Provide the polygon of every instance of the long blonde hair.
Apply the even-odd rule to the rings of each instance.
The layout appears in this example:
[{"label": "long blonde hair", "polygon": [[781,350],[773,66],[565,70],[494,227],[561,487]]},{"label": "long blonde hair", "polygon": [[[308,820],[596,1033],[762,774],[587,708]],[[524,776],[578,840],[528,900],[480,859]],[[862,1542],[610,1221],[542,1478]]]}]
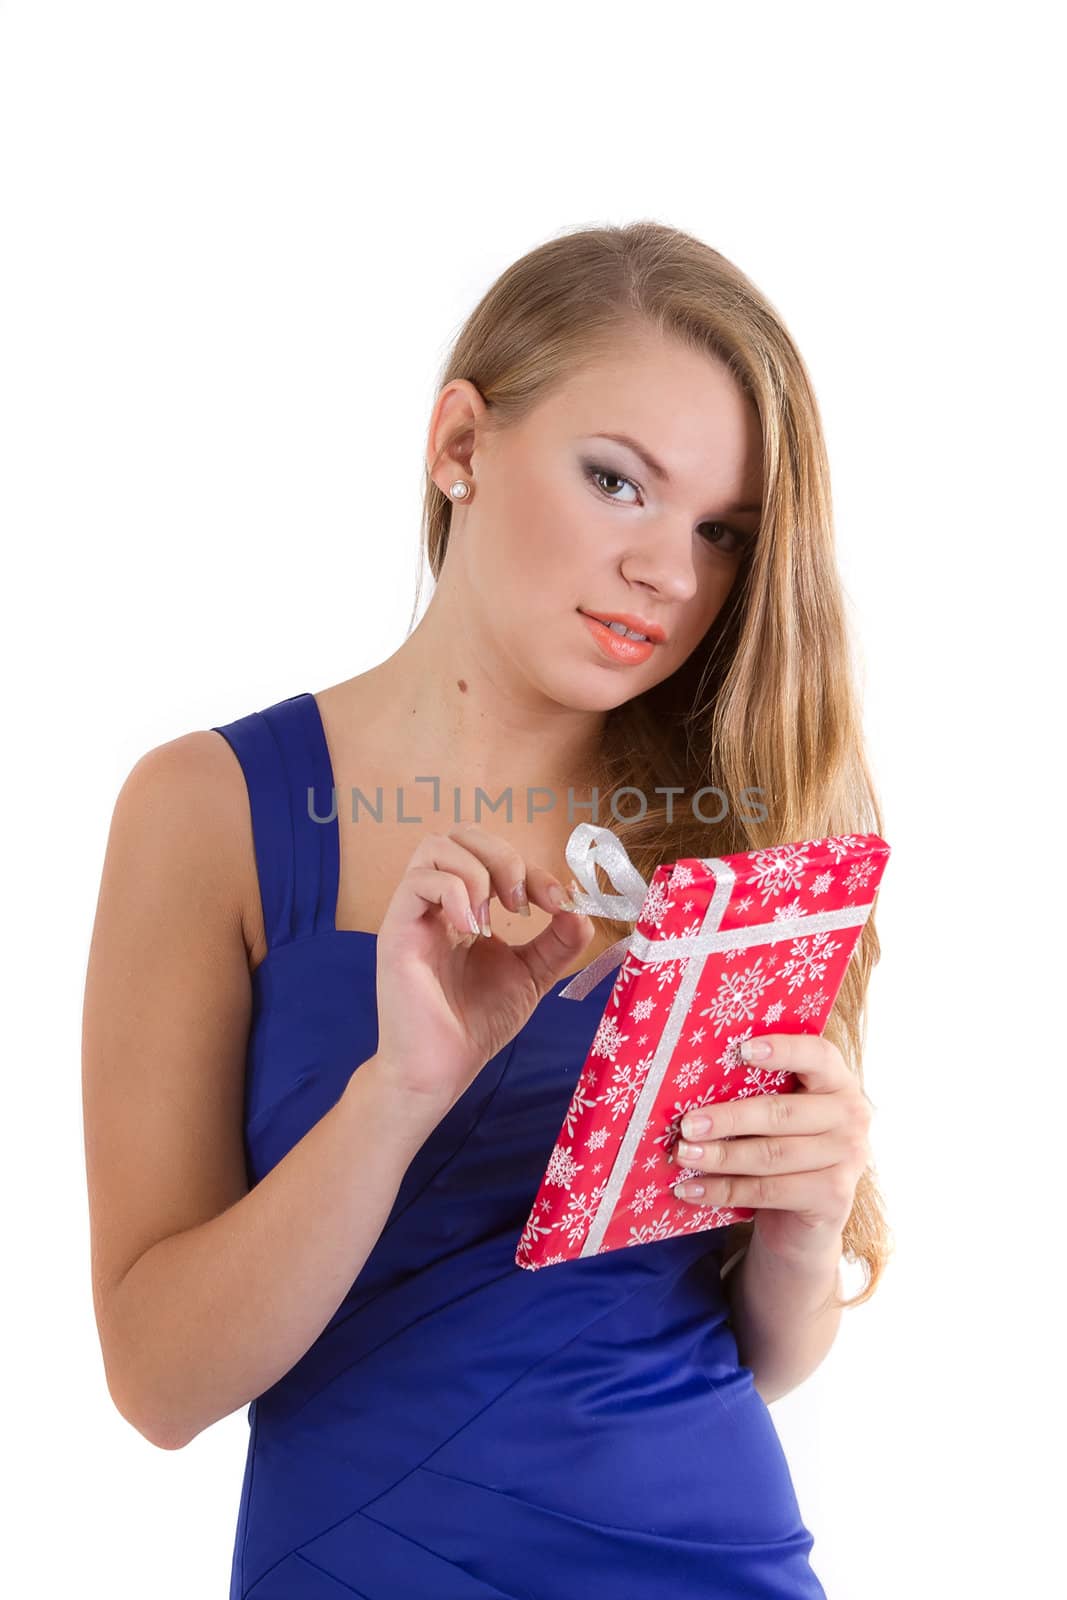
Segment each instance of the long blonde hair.
[{"label": "long blonde hair", "polygon": [[[628,332],[651,329],[724,363],[758,410],[763,436],[763,509],[759,533],[715,622],[697,649],[671,677],[607,713],[593,778],[601,797],[601,811],[647,882],[662,860],[711,856],[840,834],[883,833],[882,819],[865,755],[851,647],[834,549],[829,471],[819,411],[805,364],[776,311],[736,266],[700,240],[664,224],[639,222],[562,233],[522,257],[500,275],[467,318],[440,373],[439,386],[464,377],[481,392],[495,429],[519,421],[587,360],[618,351]],[[861,1084],[867,985],[880,950],[873,912],[863,928],[825,1030]],[[872,1295],[893,1247],[872,1165],[861,1176],[843,1238],[845,1259],[866,1265],[863,1291],[835,1305],[858,1306]],[[761,789],[767,820],[753,820],[731,804],[721,822],[703,822],[683,803],[668,821],[668,802],[655,788],[680,787],[686,796],[708,784],[734,797],[746,786]],[[428,565],[436,581],[446,555],[452,503],[426,472],[422,533]],[[611,795],[631,785],[645,797],[644,815],[615,817]],[[747,1246],[754,1223],[737,1222],[730,1246]],[[633,930],[629,924],[604,922],[620,939]]]}]

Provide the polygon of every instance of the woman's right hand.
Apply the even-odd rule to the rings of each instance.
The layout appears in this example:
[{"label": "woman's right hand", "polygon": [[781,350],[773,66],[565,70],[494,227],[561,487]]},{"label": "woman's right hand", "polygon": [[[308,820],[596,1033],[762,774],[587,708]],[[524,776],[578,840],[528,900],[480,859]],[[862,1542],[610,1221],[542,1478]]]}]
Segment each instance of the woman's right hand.
[{"label": "woman's right hand", "polygon": [[[590,917],[558,906],[553,895],[567,901],[566,890],[550,872],[527,863],[514,847],[475,824],[459,824],[444,834],[430,833],[420,840],[387,908],[377,940],[378,1057],[391,1085],[404,1094],[420,1095],[440,1121],[485,1064],[516,1035],[547,991],[564,976],[594,935]],[[529,902],[552,914],[552,922],[521,946],[473,932],[467,914],[495,896],[511,911],[517,908],[513,890],[524,881]]]}]

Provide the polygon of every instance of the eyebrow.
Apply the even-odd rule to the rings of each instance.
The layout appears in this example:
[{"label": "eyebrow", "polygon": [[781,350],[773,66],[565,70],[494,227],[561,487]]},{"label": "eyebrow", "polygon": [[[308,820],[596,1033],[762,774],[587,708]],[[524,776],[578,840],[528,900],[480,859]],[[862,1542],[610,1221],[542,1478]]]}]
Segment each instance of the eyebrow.
[{"label": "eyebrow", "polygon": [[[608,439],[624,445],[640,458],[651,473],[665,484],[670,482],[669,474],[659,461],[645,448],[630,436],[619,433],[597,433],[589,437]],[[759,513],[763,510],[760,504],[733,507],[733,512],[737,514],[750,513]]]}]

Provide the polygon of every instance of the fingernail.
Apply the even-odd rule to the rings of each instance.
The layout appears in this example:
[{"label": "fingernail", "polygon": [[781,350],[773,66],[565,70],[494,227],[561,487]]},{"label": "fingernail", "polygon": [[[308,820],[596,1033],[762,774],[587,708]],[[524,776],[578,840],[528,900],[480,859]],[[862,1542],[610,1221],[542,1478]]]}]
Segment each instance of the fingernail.
[{"label": "fingernail", "polygon": [[712,1121],[705,1115],[688,1115],[682,1119],[681,1130],[687,1139],[697,1137],[710,1131]]},{"label": "fingernail", "polygon": [[527,916],[531,915],[529,906],[525,880],[521,880],[513,889],[512,896],[513,907],[521,914]]},{"label": "fingernail", "polygon": [[467,919],[471,932],[480,936],[480,930],[472,908],[468,905],[467,912]]},{"label": "fingernail", "polygon": [[739,1046],[740,1054],[745,1061],[753,1062],[767,1059],[772,1053],[772,1045],[764,1039],[745,1039]]},{"label": "fingernail", "polygon": [[559,885],[553,885],[548,892],[551,903],[559,909],[570,911],[578,910],[570,898]]},{"label": "fingernail", "polygon": [[478,911],[478,919],[481,925],[481,933],[487,937],[492,937],[492,931],[489,919],[489,901],[487,897],[480,905]]}]

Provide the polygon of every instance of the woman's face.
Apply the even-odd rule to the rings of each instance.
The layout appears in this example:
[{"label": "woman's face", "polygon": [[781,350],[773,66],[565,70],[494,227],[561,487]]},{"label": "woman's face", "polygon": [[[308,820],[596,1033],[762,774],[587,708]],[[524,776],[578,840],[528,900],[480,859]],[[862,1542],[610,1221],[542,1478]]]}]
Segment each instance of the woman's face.
[{"label": "woman's face", "polygon": [[[675,672],[704,637],[731,590],[744,552],[759,523],[762,471],[758,414],[720,362],[649,333],[628,337],[616,355],[587,366],[518,425],[497,435],[477,426],[485,404],[471,385],[459,382],[457,402],[474,410],[475,440],[469,464],[475,491],[468,507],[454,503],[446,569],[457,556],[464,600],[465,629],[487,630],[493,647],[552,699],[573,709],[606,710],[631,698]],[[662,630],[664,638],[650,645],[626,643],[586,619],[622,613]],[[629,436],[630,445],[603,435]],[[446,464],[438,477],[453,479]]]}]

